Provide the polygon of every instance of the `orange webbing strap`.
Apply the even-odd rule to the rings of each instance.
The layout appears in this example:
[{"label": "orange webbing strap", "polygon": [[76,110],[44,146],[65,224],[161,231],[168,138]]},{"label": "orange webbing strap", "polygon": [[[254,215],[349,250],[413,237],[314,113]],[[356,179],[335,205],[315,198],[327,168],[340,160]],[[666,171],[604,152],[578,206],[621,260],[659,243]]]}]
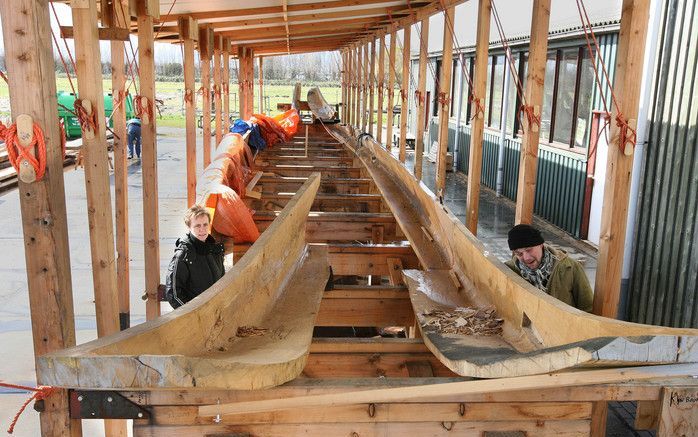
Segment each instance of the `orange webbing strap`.
[{"label": "orange webbing strap", "polygon": [[[34,169],[36,176],[36,180],[40,180],[45,173],[46,165],[46,147],[44,134],[39,125],[33,122],[33,135],[31,143],[26,146],[21,146],[17,133],[17,127],[16,123],[6,127],[0,123],[0,134],[5,142],[9,160],[12,165],[19,175],[20,169],[20,165],[23,160],[27,161]],[[36,148],[37,157],[30,152]]]},{"label": "orange webbing strap", "polygon": [[185,92],[184,97],[184,101],[189,103],[193,103],[194,101],[194,94],[193,90],[189,89],[186,89]]},{"label": "orange webbing strap", "polygon": [[76,99],[74,102],[74,111],[83,132],[90,130],[96,134],[97,128],[96,111],[92,110],[92,114],[88,114],[85,108],[82,104],[82,99]]},{"label": "orange webbing strap", "polygon": [[[141,95],[137,95],[134,99],[135,113],[137,117],[143,119],[144,112],[148,117],[150,123],[153,119],[154,112],[153,111],[153,105],[152,101]],[[144,99],[146,103],[145,109],[142,104]]]},{"label": "orange webbing strap", "polygon": [[57,390],[57,388],[49,386],[39,386],[35,388],[7,383],[0,381],[0,387],[3,387],[34,392],[30,398],[26,400],[14,417],[8,429],[8,434],[12,434],[20,415],[33,400],[43,400],[47,398]]}]

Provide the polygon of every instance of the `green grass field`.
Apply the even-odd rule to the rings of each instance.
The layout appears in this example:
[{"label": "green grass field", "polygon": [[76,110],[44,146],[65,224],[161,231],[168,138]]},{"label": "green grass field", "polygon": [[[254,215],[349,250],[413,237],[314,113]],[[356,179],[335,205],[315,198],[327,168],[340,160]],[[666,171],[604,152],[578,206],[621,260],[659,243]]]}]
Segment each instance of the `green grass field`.
[{"label": "green grass field", "polygon": [[[177,127],[184,127],[183,82],[170,82],[158,81],[156,85],[156,95],[158,99],[162,99],[164,103],[161,109],[162,116],[158,119],[158,124],[162,126]],[[290,103],[293,87],[293,83],[282,85],[264,85],[264,111],[271,115],[275,115],[279,113],[276,108],[278,103]],[[329,85],[318,84],[326,100],[331,104],[338,103],[341,98],[341,88],[335,84]],[[9,93],[8,86],[4,81],[0,81],[0,115],[9,116]],[[230,110],[236,114],[238,101],[237,84],[230,84]],[[56,83],[57,91],[72,91],[68,79],[64,77],[56,77]],[[254,112],[259,112],[259,87],[255,86]],[[102,84],[104,91],[109,91],[111,87],[111,80],[105,79]],[[304,99],[310,84],[304,84],[303,88],[302,99]],[[77,80],[73,78],[73,85],[77,87]],[[137,94],[132,86],[131,95]],[[198,103],[200,109],[201,100],[199,96]],[[197,83],[195,88],[198,89],[201,85]]]}]

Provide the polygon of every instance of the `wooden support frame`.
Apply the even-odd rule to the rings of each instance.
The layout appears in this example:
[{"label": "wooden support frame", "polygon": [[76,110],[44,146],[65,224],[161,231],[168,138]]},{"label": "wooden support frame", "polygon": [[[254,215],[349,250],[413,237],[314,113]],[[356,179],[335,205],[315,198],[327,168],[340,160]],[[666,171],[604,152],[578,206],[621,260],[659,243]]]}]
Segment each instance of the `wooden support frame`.
[{"label": "wooden support frame", "polygon": [[223,38],[223,49],[222,53],[223,69],[223,87],[222,91],[223,97],[223,119],[224,132],[227,133],[230,131],[230,46],[231,46],[229,38]]},{"label": "wooden support frame", "polygon": [[396,76],[396,49],[397,33],[395,29],[393,29],[390,34],[390,42],[388,67],[389,71],[388,76],[387,103],[387,110],[388,120],[386,124],[386,148],[389,152],[392,148],[393,142],[393,113],[394,95]]},{"label": "wooden support frame", "polygon": [[359,61],[360,57],[360,48],[357,44],[354,48],[352,56],[353,56],[353,78],[354,88],[353,93],[354,97],[353,102],[352,125],[356,128],[360,125],[360,116],[359,118],[360,110],[361,97],[360,88],[360,70],[361,66]]},{"label": "wooden support frame", "polygon": [[341,97],[341,119],[342,123],[346,124],[346,110],[348,101],[347,94],[347,67],[346,50],[340,50],[341,66]]},{"label": "wooden support frame", "polygon": [[[531,25],[531,37],[525,93],[525,99],[536,115],[540,118],[543,100],[545,73],[547,58],[548,37],[551,0],[533,0],[533,15]],[[523,135],[521,149],[515,218],[515,223],[532,223],[535,196],[538,149],[540,138],[540,126],[536,124],[528,125],[528,117],[523,117]]]},{"label": "wooden support frame", "polygon": [[381,34],[378,38],[378,55],[377,92],[377,106],[376,141],[380,144],[382,144],[383,124],[383,112],[385,88],[385,35]]},{"label": "wooden support frame", "polygon": [[[0,9],[12,116],[13,120],[24,114],[29,115],[42,128],[46,142],[46,172],[43,178],[32,183],[18,182],[19,197],[25,246],[25,256],[34,357],[75,345],[74,311],[63,172],[63,160],[58,119],[53,51],[51,45],[44,42],[51,40],[49,11],[46,4],[32,0],[0,0]],[[45,409],[38,415],[42,435],[77,437],[81,436],[81,421],[70,419],[67,390],[57,390],[43,402]],[[37,370],[37,379],[42,377]],[[52,295],[47,300],[47,292]]]},{"label": "wooden support frame", "polygon": [[259,55],[258,60],[258,69],[259,75],[258,82],[259,90],[258,113],[264,113],[264,92],[263,63],[264,57]]},{"label": "wooden support frame", "polygon": [[366,41],[362,48],[363,55],[362,68],[362,132],[368,132],[369,117],[369,105],[370,69],[370,42]]},{"label": "wooden support frame", "polygon": [[196,107],[195,72],[194,56],[195,44],[199,37],[198,24],[194,19],[182,17],[178,22],[180,34],[183,44],[183,49],[184,55],[183,62],[184,80],[186,141],[187,196],[187,206],[191,207],[196,201]]},{"label": "wooden support frame", "polygon": [[[403,35],[402,80],[400,94],[401,109],[400,120],[399,153],[399,158],[400,162],[404,163],[406,159],[407,129],[408,107],[408,97],[410,86],[410,62],[411,52],[410,48],[411,40],[411,24],[403,28]],[[451,53],[444,53],[444,56],[448,56]]]},{"label": "wooden support frame", "polygon": [[113,229],[111,199],[109,184],[108,157],[106,147],[104,105],[102,81],[96,79],[102,76],[97,35],[97,11],[95,2],[88,5],[73,4],[72,9],[75,37],[75,56],[76,60],[78,89],[82,100],[91,104],[91,112],[96,113],[96,131],[91,135],[83,134],[83,150],[90,234],[90,242],[94,287],[98,336],[103,336],[119,331],[118,308],[118,297],[116,287],[116,265]]},{"label": "wooden support frame", "polygon": [[215,122],[215,131],[216,147],[221,142],[223,133],[222,106],[222,84],[221,80],[222,72],[221,58],[222,52],[222,36],[218,35],[214,35],[213,69],[213,78],[214,102],[215,112],[214,116]]},{"label": "wooden support frame", "polygon": [[199,45],[202,95],[202,128],[203,150],[203,165],[205,169],[211,162],[211,102],[211,59],[213,54],[214,36],[211,28],[206,26],[199,26]]},{"label": "wooden support frame", "polygon": [[[126,76],[124,71],[125,45],[122,40],[114,40],[110,42],[111,52],[112,96],[119,96],[114,101],[112,117],[115,136],[113,149],[114,163],[114,173],[116,250],[117,254],[116,263],[116,284],[118,292],[119,312],[119,322],[121,331],[130,327],[130,278],[129,255],[129,231],[128,184],[127,153],[128,139],[126,121]],[[123,3],[117,2],[112,4],[111,14],[103,14],[103,26],[118,26],[126,30],[130,20],[127,7]],[[112,22],[108,23],[104,22],[104,16],[111,16]]]},{"label": "wooden support frame", "polygon": [[[151,320],[160,316],[160,303],[158,290],[160,283],[159,221],[158,194],[156,118],[154,117],[149,123],[143,123],[141,129],[142,139],[143,213],[145,260],[146,319]],[[154,106],[155,98],[155,75],[153,17],[151,13],[139,7],[138,14],[138,35],[141,96]]]},{"label": "wooden support frame", "polygon": [[471,123],[471,128],[466,206],[466,226],[473,235],[477,235],[477,228],[479,208],[480,183],[482,164],[482,156],[484,125],[484,111],[487,77],[487,73],[491,11],[491,0],[479,0],[476,51],[472,97],[474,108],[474,113]]},{"label": "wooden support frame", "polygon": [[377,42],[374,38],[370,43],[370,56],[368,80],[369,86],[368,128],[368,132],[373,135],[374,118],[375,108],[375,80],[376,46]]},{"label": "wooden support frame", "polygon": [[[451,93],[453,66],[453,32],[454,26],[455,6],[444,11],[444,27],[441,76],[439,82],[438,99],[440,103],[439,108],[439,127],[436,182],[436,194],[441,199],[445,198],[446,180],[446,165],[448,145],[448,136],[451,105]],[[478,14],[482,13],[483,9],[478,9]],[[470,188],[470,182],[467,187]]]},{"label": "wooden support frame", "polygon": [[[95,129],[91,134],[84,129],[82,149],[84,162],[91,255],[98,336],[102,337],[119,332],[120,328],[119,313],[119,300],[116,275],[116,257],[112,216],[111,194],[109,184],[108,154],[106,149],[105,120],[100,53],[97,25],[97,9],[94,1],[87,4],[71,4],[74,31],[76,71],[79,95],[90,115],[96,117]],[[109,420],[104,423],[106,436],[118,436],[126,434],[126,422]],[[144,67],[141,62],[141,93],[144,89],[143,80]],[[144,151],[148,150],[148,143],[144,134],[142,143]],[[146,173],[144,168],[144,188],[146,184]],[[148,127],[143,125],[142,131]]]},{"label": "wooden support frame", "polygon": [[429,18],[426,18],[421,21],[420,30],[420,36],[418,78],[417,90],[418,94],[416,104],[416,135],[415,142],[414,175],[417,180],[422,180],[425,125],[426,97],[426,83],[429,29]]},{"label": "wooden support frame", "polygon": [[357,60],[356,79],[357,77],[357,94],[356,117],[356,127],[362,131],[364,130],[365,123],[364,110],[364,88],[365,84],[364,79],[364,45],[360,44],[357,48],[356,54]]},{"label": "wooden support frame", "polygon": [[[630,191],[630,176],[632,172],[633,156],[624,154],[620,145],[619,128],[612,122],[611,135],[611,143],[608,149],[608,158],[601,225],[601,239],[599,247],[599,263],[595,282],[594,313],[611,318],[617,318],[620,290],[628,206]],[[621,111],[634,129],[633,121],[637,119],[641,81],[633,79],[641,76],[649,10],[649,3],[635,0],[624,0],[623,4],[619,40],[614,87]],[[618,110],[614,108],[611,119],[615,119]]]}]

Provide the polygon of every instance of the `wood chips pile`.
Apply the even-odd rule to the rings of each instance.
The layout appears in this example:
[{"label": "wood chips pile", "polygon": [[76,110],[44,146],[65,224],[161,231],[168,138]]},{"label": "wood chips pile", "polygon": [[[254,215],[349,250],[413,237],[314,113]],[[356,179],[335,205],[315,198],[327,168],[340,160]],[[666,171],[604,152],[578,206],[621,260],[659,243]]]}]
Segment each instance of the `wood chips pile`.
[{"label": "wood chips pile", "polygon": [[497,335],[501,335],[502,329],[503,319],[498,318],[494,307],[484,308],[456,307],[452,312],[439,309],[435,309],[428,312],[422,313],[426,320],[421,326],[426,327],[433,326],[442,334],[477,335],[488,336]]},{"label": "wood chips pile", "polygon": [[264,328],[252,326],[240,326],[237,330],[236,337],[247,337],[260,336],[265,335],[268,330],[267,328]]}]

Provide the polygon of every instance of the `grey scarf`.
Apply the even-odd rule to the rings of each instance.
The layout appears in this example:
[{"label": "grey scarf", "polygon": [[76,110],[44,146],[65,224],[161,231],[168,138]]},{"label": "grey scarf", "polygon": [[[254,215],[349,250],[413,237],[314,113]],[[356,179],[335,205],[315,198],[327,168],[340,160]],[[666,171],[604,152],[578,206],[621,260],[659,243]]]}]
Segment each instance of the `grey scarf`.
[{"label": "grey scarf", "polygon": [[521,273],[521,276],[534,286],[543,291],[547,291],[548,282],[554,266],[558,260],[550,251],[547,247],[544,246],[543,251],[543,256],[540,265],[535,269],[531,269],[518,260],[516,261]]}]

